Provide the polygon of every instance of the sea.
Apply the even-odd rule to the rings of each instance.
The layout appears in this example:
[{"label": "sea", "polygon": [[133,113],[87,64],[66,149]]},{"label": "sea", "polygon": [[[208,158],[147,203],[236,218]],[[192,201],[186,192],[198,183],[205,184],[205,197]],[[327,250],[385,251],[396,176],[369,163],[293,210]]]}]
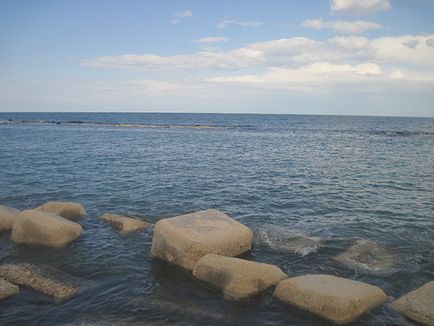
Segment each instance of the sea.
[{"label": "sea", "polygon": [[[108,212],[136,217],[154,223],[163,218],[210,208],[218,209],[254,231],[252,250],[241,258],[277,265],[290,276],[309,274],[330,274],[368,283],[382,288],[389,298],[386,302],[359,318],[353,325],[416,325],[391,309],[390,302],[434,279],[434,118],[288,115],[198,114],[152,113],[0,113],[0,204],[23,210],[36,207],[50,200],[75,201],[85,206],[88,215],[81,222],[86,233],[63,250],[12,244],[8,232],[0,233],[0,264],[25,262],[54,268],[80,280],[80,292],[65,302],[55,302],[50,298],[24,288],[16,295],[0,302],[0,325],[329,325],[326,321],[312,314],[282,303],[272,297],[272,289],[246,300],[238,301],[225,300],[220,291],[194,278],[190,272],[151,258],[152,228],[127,235],[122,234],[98,218]],[[335,258],[348,250],[356,251],[355,258],[358,262],[346,263]]]}]

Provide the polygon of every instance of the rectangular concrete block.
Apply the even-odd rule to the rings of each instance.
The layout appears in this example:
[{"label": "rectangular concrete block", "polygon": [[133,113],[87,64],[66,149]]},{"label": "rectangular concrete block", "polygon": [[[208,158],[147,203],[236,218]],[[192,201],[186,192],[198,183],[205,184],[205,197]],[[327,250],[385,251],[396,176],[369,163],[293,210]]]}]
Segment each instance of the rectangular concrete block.
[{"label": "rectangular concrete block", "polygon": [[251,249],[251,244],[253,236],[252,232],[249,228],[238,222],[221,212],[213,209],[193,213],[160,220],[155,224],[152,245],[152,256],[180,266],[187,269],[191,270],[198,260],[205,255],[211,253],[226,256],[237,256]]}]

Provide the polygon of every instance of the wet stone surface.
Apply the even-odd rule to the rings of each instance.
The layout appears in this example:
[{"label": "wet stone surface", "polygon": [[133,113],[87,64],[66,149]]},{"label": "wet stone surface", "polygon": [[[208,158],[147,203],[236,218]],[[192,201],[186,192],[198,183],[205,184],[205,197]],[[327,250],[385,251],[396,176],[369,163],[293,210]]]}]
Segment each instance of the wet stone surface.
[{"label": "wet stone surface", "polygon": [[0,277],[1,277],[14,284],[27,287],[37,292],[53,297],[55,300],[62,301],[71,297],[78,292],[78,285],[67,284],[71,281],[68,276],[55,269],[47,267],[41,267],[31,264],[23,263],[21,264],[12,264],[0,265]]},{"label": "wet stone surface", "polygon": [[399,261],[397,252],[391,248],[377,242],[366,240],[358,240],[352,247],[334,257],[335,260],[349,268],[357,270],[365,273],[378,274],[389,274],[395,272]]},{"label": "wet stone surface", "polygon": [[19,292],[19,287],[9,282],[8,282],[2,278],[0,278],[0,300],[2,300],[7,298]]}]

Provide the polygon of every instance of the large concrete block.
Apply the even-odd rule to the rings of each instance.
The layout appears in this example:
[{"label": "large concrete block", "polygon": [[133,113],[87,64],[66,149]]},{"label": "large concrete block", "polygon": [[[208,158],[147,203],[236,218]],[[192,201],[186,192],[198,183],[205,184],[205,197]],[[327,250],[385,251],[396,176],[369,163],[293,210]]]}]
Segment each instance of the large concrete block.
[{"label": "large concrete block", "polygon": [[275,289],[274,295],[280,300],[302,309],[306,310],[339,324],[351,322],[364,313],[383,302],[386,298],[385,293],[379,288],[365,283],[329,275],[306,275],[304,276],[294,277],[280,282]]},{"label": "large concrete block", "polygon": [[434,281],[431,281],[419,288],[402,296],[402,297],[392,303],[391,306],[393,309],[399,312],[403,315],[420,323],[426,325],[430,326],[434,326]]},{"label": "large concrete block", "polygon": [[288,276],[280,269],[276,266],[268,264],[249,261],[242,259],[212,254],[208,254],[199,259],[193,270],[193,275],[197,278],[211,284],[217,288],[222,290],[226,298],[231,299],[242,299],[260,292],[276,284]]},{"label": "large concrete block", "polygon": [[6,206],[0,205],[0,232],[3,231],[12,229],[14,222],[15,222],[16,218],[20,211],[14,208]]},{"label": "large concrete block", "polygon": [[83,234],[83,230],[80,225],[71,221],[56,215],[36,210],[25,210],[19,214],[12,230],[12,234],[11,238],[13,242],[17,243],[33,245],[41,245],[51,247],[63,247],[79,237]]},{"label": "large concrete block", "polygon": [[211,209],[160,220],[155,224],[154,233],[152,244],[152,253],[153,257],[158,258],[191,270],[197,261],[206,254],[211,253],[227,256],[237,256],[251,249],[251,244],[253,235],[251,230],[242,224],[232,219],[222,212],[212,209]]},{"label": "large concrete block", "polygon": [[51,213],[69,219],[76,219],[81,218],[86,214],[86,210],[81,204],[73,202],[63,202],[49,201],[36,209],[41,211]]}]

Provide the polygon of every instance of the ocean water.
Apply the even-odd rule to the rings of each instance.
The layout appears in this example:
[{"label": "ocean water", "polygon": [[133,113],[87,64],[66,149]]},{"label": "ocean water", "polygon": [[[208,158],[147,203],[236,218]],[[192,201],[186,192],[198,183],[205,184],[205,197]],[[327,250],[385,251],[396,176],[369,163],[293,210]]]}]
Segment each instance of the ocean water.
[{"label": "ocean water", "polygon": [[[283,304],[273,298],[270,291],[241,302],[225,301],[220,292],[195,279],[183,270],[152,259],[150,255],[152,229],[125,236],[98,219],[100,215],[110,212],[132,215],[154,223],[162,218],[209,208],[219,209],[255,231],[254,249],[243,258],[274,264],[291,276],[313,273],[331,274],[365,282],[381,287],[390,297],[389,301],[434,279],[434,120],[416,118],[348,117],[326,116],[210,114],[162,114],[0,113],[0,204],[26,209],[36,207],[49,200],[78,201],[86,207],[88,215],[82,222],[85,235],[63,250],[13,245],[7,232],[0,234],[0,263],[25,262],[51,266],[81,279],[81,289],[78,295],[67,301],[56,304],[49,298],[25,289],[18,294],[0,303],[0,324],[49,324],[254,325],[328,325],[325,321],[311,314]],[[370,260],[369,254],[359,266],[346,266],[333,258],[354,245],[367,242],[380,244],[389,264],[384,270],[361,266]],[[387,302],[361,317],[354,325],[414,325],[388,307]]]}]

